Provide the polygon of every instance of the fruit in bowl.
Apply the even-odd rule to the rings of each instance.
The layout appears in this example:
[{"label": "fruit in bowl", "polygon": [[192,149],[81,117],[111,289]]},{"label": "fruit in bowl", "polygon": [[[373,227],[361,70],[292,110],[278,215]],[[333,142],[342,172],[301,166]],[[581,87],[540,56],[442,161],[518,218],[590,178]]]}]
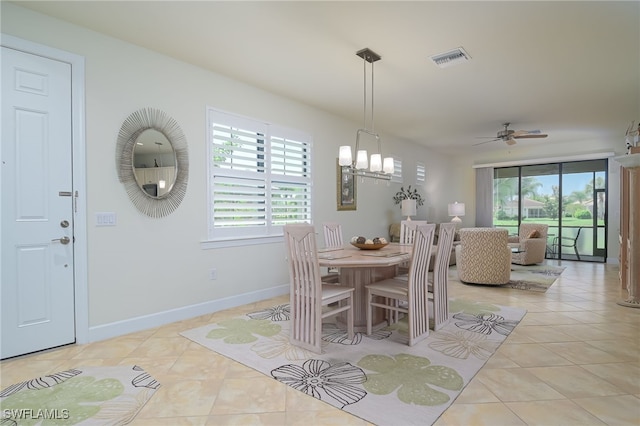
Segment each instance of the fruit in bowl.
[{"label": "fruit in bowl", "polygon": [[350,243],[356,247],[360,249],[367,250],[375,250],[380,249],[388,244],[388,241],[383,237],[367,238],[363,236],[355,236],[351,238]]}]

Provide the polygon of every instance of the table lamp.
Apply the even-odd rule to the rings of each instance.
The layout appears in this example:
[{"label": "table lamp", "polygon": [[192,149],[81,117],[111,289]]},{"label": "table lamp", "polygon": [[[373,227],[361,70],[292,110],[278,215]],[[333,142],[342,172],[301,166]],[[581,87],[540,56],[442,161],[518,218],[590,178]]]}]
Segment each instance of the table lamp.
[{"label": "table lamp", "polygon": [[465,207],[464,203],[463,203],[453,202],[455,203],[448,204],[448,215],[450,216],[454,216],[451,221],[452,222],[460,222],[462,221],[460,217],[465,215]]},{"label": "table lamp", "polygon": [[417,211],[416,200],[412,199],[404,199],[406,200],[402,200],[401,206],[402,216],[407,216],[407,221],[411,221],[411,217],[410,216],[416,215]]}]

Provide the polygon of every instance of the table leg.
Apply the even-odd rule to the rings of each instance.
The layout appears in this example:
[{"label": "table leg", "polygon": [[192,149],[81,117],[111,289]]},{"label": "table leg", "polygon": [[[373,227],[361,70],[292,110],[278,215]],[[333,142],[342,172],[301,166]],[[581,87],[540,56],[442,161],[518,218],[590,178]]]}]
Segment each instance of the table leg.
[{"label": "table leg", "polygon": [[[360,268],[340,267],[340,284],[354,288],[354,330],[358,332],[366,332],[366,315],[367,309],[366,290],[365,286],[371,283],[379,281],[396,276],[397,266],[390,266],[386,267],[378,267],[372,268],[366,267]],[[373,313],[372,324],[377,325],[385,321],[384,316],[384,310],[380,308],[374,308]]]}]

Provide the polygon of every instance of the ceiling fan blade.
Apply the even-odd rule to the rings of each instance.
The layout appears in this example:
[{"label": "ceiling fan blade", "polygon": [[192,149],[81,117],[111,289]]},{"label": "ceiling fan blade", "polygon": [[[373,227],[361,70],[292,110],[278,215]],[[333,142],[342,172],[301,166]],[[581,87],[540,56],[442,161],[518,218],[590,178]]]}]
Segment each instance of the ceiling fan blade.
[{"label": "ceiling fan blade", "polygon": [[495,141],[500,140],[500,138],[493,138],[493,139],[476,143],[471,146],[476,146]]},{"label": "ceiling fan blade", "polygon": [[530,134],[516,135],[512,135],[513,138],[523,138],[521,139],[530,138],[545,138],[549,135],[545,134],[540,134]]},{"label": "ceiling fan blade", "polygon": [[543,133],[539,130],[517,130],[512,133],[512,136],[518,136],[532,134],[539,134]]}]

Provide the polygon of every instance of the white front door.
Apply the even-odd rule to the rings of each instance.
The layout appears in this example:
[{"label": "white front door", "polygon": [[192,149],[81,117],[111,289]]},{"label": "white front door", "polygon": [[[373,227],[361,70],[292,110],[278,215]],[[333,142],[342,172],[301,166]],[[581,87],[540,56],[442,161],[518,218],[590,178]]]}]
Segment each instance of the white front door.
[{"label": "white front door", "polygon": [[71,68],[70,64],[2,47],[1,60],[2,65],[1,196],[1,334],[0,359],[75,342],[74,269],[74,203],[72,173],[72,151]]}]

